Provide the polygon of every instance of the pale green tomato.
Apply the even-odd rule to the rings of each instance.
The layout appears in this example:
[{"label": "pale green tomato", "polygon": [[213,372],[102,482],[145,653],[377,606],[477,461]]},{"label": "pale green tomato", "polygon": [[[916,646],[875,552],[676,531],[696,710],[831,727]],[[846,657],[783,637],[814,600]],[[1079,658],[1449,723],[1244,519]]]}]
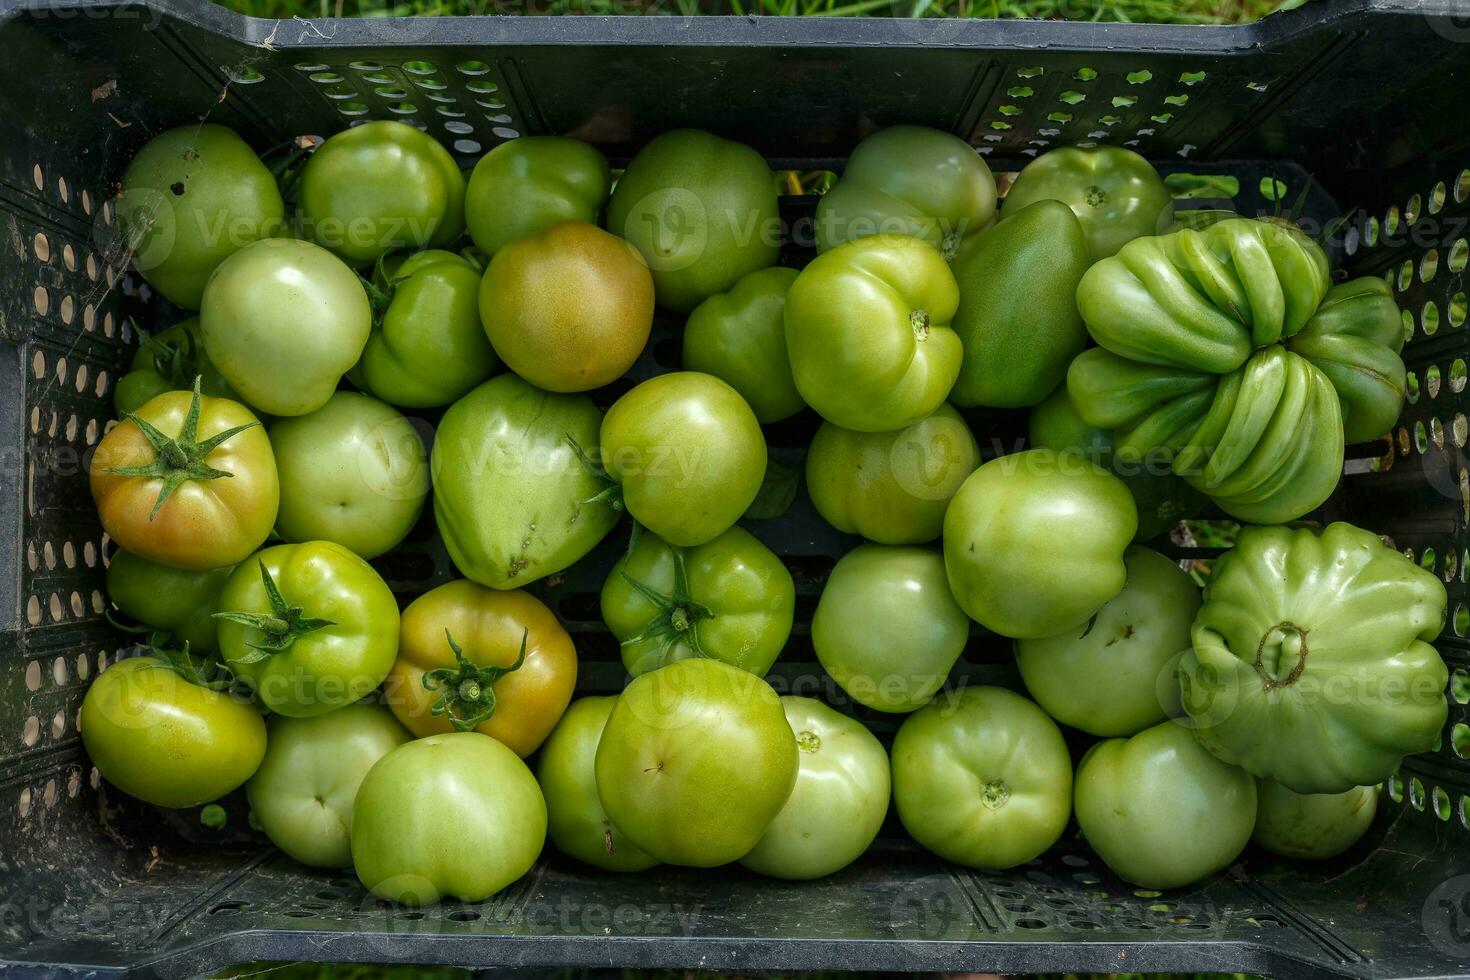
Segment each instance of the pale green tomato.
[{"label": "pale green tomato", "polygon": [[1273,780],[1257,779],[1257,815],[1252,840],[1266,850],[1288,858],[1320,860],[1333,857],[1345,851],[1360,839],[1371,825],[1377,809],[1378,788],[1370,786],[1355,787],[1343,793],[1327,794],[1298,794]]}]

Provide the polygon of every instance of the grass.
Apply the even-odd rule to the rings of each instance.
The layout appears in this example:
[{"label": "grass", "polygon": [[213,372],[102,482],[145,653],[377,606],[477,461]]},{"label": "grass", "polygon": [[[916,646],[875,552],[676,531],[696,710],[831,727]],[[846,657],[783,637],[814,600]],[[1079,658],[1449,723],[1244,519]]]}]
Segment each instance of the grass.
[{"label": "grass", "polygon": [[247,15],[272,18],[358,16],[513,14],[542,15],[687,15],[710,14],[802,16],[851,16],[1019,18],[1190,24],[1240,24],[1254,21],[1276,10],[1299,5],[1306,0],[220,0],[224,5]]}]

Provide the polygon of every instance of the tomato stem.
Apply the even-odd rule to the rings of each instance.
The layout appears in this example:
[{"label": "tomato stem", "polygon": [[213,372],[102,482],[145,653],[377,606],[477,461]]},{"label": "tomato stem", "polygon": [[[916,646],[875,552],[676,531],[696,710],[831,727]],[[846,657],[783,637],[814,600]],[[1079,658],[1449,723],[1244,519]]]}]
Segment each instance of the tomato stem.
[{"label": "tomato stem", "polygon": [[271,609],[271,613],[255,613],[239,611],[225,611],[214,613],[214,618],[236,623],[264,634],[259,642],[246,641],[255,653],[239,658],[233,658],[234,663],[257,663],[269,656],[289,649],[298,637],[337,624],[329,619],[306,617],[302,607],[289,605],[278,588],[269,570],[262,561],[258,560],[262,581]]},{"label": "tomato stem", "polygon": [[493,684],[502,677],[521,668],[524,663],[528,639],[528,630],[523,630],[518,655],[510,666],[476,664],[467,657],[446,627],[445,637],[456,663],[455,667],[441,667],[424,673],[421,682],[426,690],[439,692],[430,710],[431,715],[445,717],[456,731],[471,731],[491,717],[497,705]]},{"label": "tomato stem", "polygon": [[700,643],[698,625],[701,621],[715,618],[714,611],[694,598],[689,587],[683,549],[669,546],[673,557],[675,577],[674,588],[671,593],[662,592],[635,578],[624,569],[621,573],[623,580],[654,607],[654,613],[641,633],[622,641],[622,646],[646,643],[657,644],[660,662],[664,665],[670,663],[674,648],[679,645],[686,646],[695,657],[706,657]]}]

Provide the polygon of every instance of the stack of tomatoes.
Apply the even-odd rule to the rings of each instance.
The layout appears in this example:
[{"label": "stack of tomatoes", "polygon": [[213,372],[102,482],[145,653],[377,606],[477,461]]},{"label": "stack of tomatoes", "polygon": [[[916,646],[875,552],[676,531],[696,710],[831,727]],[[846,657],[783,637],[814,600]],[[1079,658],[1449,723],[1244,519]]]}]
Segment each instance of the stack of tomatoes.
[{"label": "stack of tomatoes", "polygon": [[[1150,887],[1182,886],[1229,864],[1252,837],[1277,852],[1322,857],[1351,845],[1374,814],[1373,785],[1443,726],[1445,669],[1433,647],[1446,602],[1440,581],[1358,528],[1248,528],[1202,594],[1178,564],[1141,546],[1212,500],[1248,521],[1285,521],[1311,511],[1337,481],[1344,440],[1374,437],[1393,422],[1404,383],[1397,310],[1371,280],[1329,289],[1325,254],[1295,227],[1216,214],[1175,222],[1170,194],[1148,163],[1125,149],[1054,150],[1020,172],[997,222],[996,184],[982,157],[955,136],[914,126],[882,130],[861,143],[815,213],[816,256],[800,270],[777,265],[785,238],[773,173],[753,149],[698,130],[671,131],[648,143],[617,178],[598,150],[569,138],[525,137],[492,149],[466,178],[436,141],[406,124],[375,121],[262,161],[234,132],[205,124],[164,132],[141,149],[123,176],[119,210],[141,277],[173,305],[199,314],[144,336],[91,469],[91,488],[114,551],[107,571],[114,616],[145,648],[99,676],[83,704],[82,734],[96,766],[117,788],[160,807],[194,807],[245,786],[254,822],[288,855],[310,866],[354,867],[367,888],[394,901],[483,900],[527,872],[545,843],[608,871],[730,863],[787,879],[832,875],[869,848],[893,803],[906,830],[935,853],[970,866],[1006,869],[1044,853],[1072,820],[1119,875]],[[764,679],[792,636],[796,589],[786,565],[739,522],[772,509],[765,428],[810,409],[823,419],[806,455],[806,491],[824,520],[865,540],[835,563],[811,620],[811,644],[844,701],[906,717],[889,752],[858,720],[815,699],[779,695]],[[600,610],[632,679],[620,695],[573,700],[578,652],[533,585],[579,562],[622,521],[629,543],[604,582]],[[459,577],[401,605],[374,564],[412,535],[431,496],[433,522]],[[976,623],[1012,639],[1026,691],[946,685]],[[974,429],[957,407],[1030,408],[1030,449],[984,462]],[[657,307],[683,315],[682,370],[613,390],[645,354]],[[1058,722],[1101,740],[1075,765]],[[438,418],[431,434],[401,409]]]}]

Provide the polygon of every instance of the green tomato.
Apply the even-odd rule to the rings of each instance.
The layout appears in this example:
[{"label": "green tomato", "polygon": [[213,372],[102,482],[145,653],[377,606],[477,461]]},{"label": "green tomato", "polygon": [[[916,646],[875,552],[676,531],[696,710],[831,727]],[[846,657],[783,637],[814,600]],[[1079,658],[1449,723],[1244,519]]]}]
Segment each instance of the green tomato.
[{"label": "green tomato", "polygon": [[712,868],[738,859],[754,848],[793,791],[799,767],[797,744],[776,692],[761,678],[719,661],[701,658],[682,660],[635,678],[618,697],[598,745],[595,763],[597,792],[610,820],[640,849],[663,863]]},{"label": "green tomato", "polygon": [[385,707],[361,702],[313,718],[274,717],[269,724],[266,755],[258,770],[245,787],[254,820],[276,846],[296,861],[315,867],[344,868],[352,865],[350,842],[353,802],[364,776],[381,757],[412,738]]},{"label": "green tomato", "polygon": [[631,242],[642,253],[652,273],[658,302],[673,311],[688,312],[709,296],[729,290],[746,274],[773,265],[779,255],[780,227],[774,178],[763,158],[751,148],[699,130],[681,129],[664,133],[650,142],[632,159],[617,182],[607,210],[607,229]]},{"label": "green tomato", "polygon": [[1207,503],[1207,497],[1172,471],[1166,460],[1150,456],[1136,461],[1117,460],[1113,451],[1113,439],[1110,431],[1087,425],[1073,407],[1065,384],[1060,386],[1030,412],[1028,440],[1032,447],[1079,454],[1104,469],[1113,472],[1128,488],[1135,502],[1139,520],[1134,541],[1149,541],[1167,532],[1180,521],[1197,515]]},{"label": "green tomato", "polygon": [[257,240],[280,234],[284,225],[284,205],[274,177],[240,136],[224,126],[193,124],[166,131],[150,140],[134,157],[123,175],[116,216],[132,250],[132,265],[153,288],[176,306],[199,310],[207,279],[218,265],[237,250]]},{"label": "green tomato", "polygon": [[892,761],[894,801],[904,828],[922,845],[945,859],[971,867],[1001,869],[1022,865],[1046,851],[1065,830],[1071,810],[1072,762],[1059,728],[1035,704],[1016,694],[999,687],[971,687],[942,695],[906,719],[893,740]]},{"label": "green tomato", "polygon": [[1373,786],[1360,786],[1336,794],[1299,794],[1272,780],[1257,780],[1257,812],[1252,840],[1267,851],[1288,858],[1319,860],[1333,857],[1345,851],[1360,839],[1371,825],[1377,809],[1378,789]]},{"label": "green tomato", "polygon": [[961,341],[950,326],[960,298],[955,279],[938,250],[909,236],[875,235],[849,241],[820,255],[804,268],[788,292],[785,313],[787,348],[796,385],[805,401],[829,422],[858,431],[890,431],[908,426],[934,413],[945,400],[958,375],[963,357]]},{"label": "green tomato", "polygon": [[150,335],[145,335],[131,362],[128,373],[119,378],[114,389],[114,404],[119,417],[135,412],[155,396],[174,390],[191,391],[196,377],[200,380],[202,395],[234,399],[239,398],[205,352],[197,316]]},{"label": "green tomato", "polygon": [[1018,407],[1036,405],[1064,379],[1071,360],[1084,349],[1088,338],[1075,302],[1076,289],[1090,263],[1082,228],[1067,207],[1055,201],[1038,201],[963,246],[951,265],[960,290],[960,302],[952,324],[963,345],[963,364],[950,398],[960,406]]},{"label": "green tomato", "polygon": [[197,654],[207,654],[217,649],[217,624],[212,615],[217,609],[221,589],[233,566],[200,571],[174,568],[120,549],[110,559],[106,575],[108,596],[120,611],[147,627],[168,632],[174,642]]},{"label": "green tomato", "polygon": [[818,202],[815,219],[815,235],[818,251],[826,251],[848,240],[874,234],[897,234],[922,238],[952,260],[965,242],[987,229],[995,218],[996,190],[994,178],[984,159],[963,139],[938,129],[898,124],[864,138],[852,151],[839,181]]},{"label": "green tomato", "polygon": [[636,386],[612,404],[601,424],[601,454],[608,476],[620,485],[623,501],[629,515],[672,545],[689,547],[709,542],[733,525],[756,498],[766,471],[767,451],[763,433],[753,411],[735,389],[714,376],[693,372],[677,372],[658,376]]},{"label": "green tomato", "polygon": [[619,516],[610,504],[596,498],[606,484],[587,467],[567,439],[589,449],[597,444],[601,414],[586,395],[546,393],[507,373],[478,386],[446,411],[436,431],[431,460],[435,522],[451,559],[465,577],[490,588],[514,589],[566,568],[589,552],[611,529]]},{"label": "green tomato", "polygon": [[1201,603],[1200,591],[1191,578],[1173,561],[1154,551],[1133,545],[1124,552],[1127,580],[1121,592],[1101,607],[1094,618],[1080,628],[1052,637],[1017,640],[1015,647],[1018,668],[1029,693],[1054,719],[1091,734],[1105,737],[1128,736],[1179,713],[1178,692],[1172,668],[1180,654],[1190,647],[1190,628]]},{"label": "green tomato", "polygon": [[1201,743],[1214,755],[1259,777],[1274,779],[1299,794],[1337,793],[1388,779],[1406,755],[1431,750],[1446,723],[1448,670],[1433,644],[1444,626],[1446,588],[1437,576],[1383,543],[1379,536],[1342,522],[1325,528],[1253,527],[1242,530],[1234,547],[1216,562],[1192,631],[1192,649],[1179,664],[1182,699]]},{"label": "green tomato", "polygon": [[862,855],[877,836],[888,810],[890,787],[890,764],[882,744],[859,722],[811,698],[785,696],[780,699],[799,751],[799,769],[793,792],[754,848],[739,860],[742,865],[755,872],[783,879],[804,880],[824,877],[842,869]]},{"label": "green tomato", "polygon": [[1074,807],[1077,821],[1089,845],[1119,877],[1145,888],[1168,889],[1190,884],[1228,866],[1241,852],[1251,836],[1257,805],[1255,780],[1246,772],[1220,761],[1201,747],[1187,728],[1169,720],[1130,737],[1099,742],[1083,757],[1076,774]]},{"label": "green tomato", "polygon": [[374,285],[381,293],[373,329],[360,358],[347,376],[357,387],[393,405],[408,408],[431,408],[450,404],[490,377],[499,362],[481,324],[478,308],[481,273],[472,263],[456,253],[431,249],[385,263],[383,277],[374,276]]},{"label": "green tomato", "polygon": [[464,231],[465,179],[450,153],[429,135],[405,123],[390,120],[370,122],[338,132],[316,149],[300,172],[297,193],[303,237],[329,249],[353,266],[365,266],[394,251],[448,245],[456,241]]},{"label": "green tomato", "polygon": [[750,533],[737,525],[705,544],[687,548],[672,546],[650,533],[643,533],[610,571],[601,592],[601,613],[613,634],[620,640],[623,663],[633,677],[689,657],[710,657],[764,677],[788,641],[794,616],[795,592],[792,576],[782,561]]},{"label": "green tomato", "polygon": [[727,292],[714,294],[700,303],[689,315],[683,337],[683,365],[686,369],[714,375],[734,387],[748,402],[761,423],[772,423],[792,416],[806,406],[793,380],[785,338],[784,311],[787,292],[799,273],[791,268],[773,267],[746,274]]},{"label": "green tomato", "polygon": [[535,779],[521,759],[501,742],[477,732],[451,732],[407,742],[382,757],[364,776],[353,804],[351,847],[353,865],[362,884],[380,898],[411,905],[431,905],[448,896],[469,903],[484,901],[524,875],[533,866],[544,845],[547,825],[547,807]]},{"label": "green tomato", "polygon": [[612,178],[609,163],[599,150],[576,139],[554,136],[524,136],[493,147],[479,160],[469,178],[464,207],[468,231],[478,249],[490,257],[508,243],[568,220],[595,223],[611,192]]},{"label": "green tomato", "polygon": [[815,509],[834,528],[884,544],[923,544],[939,538],[945,511],[954,493],[981,462],[980,450],[968,425],[953,407],[943,403],[933,415],[899,430],[879,433],[856,432],[825,421],[814,437],[805,460],[806,486]]},{"label": "green tomato", "polygon": [[1077,455],[1035,449],[994,459],[973,472],[950,502],[943,528],[945,566],[956,601],[972,618],[1001,635],[1021,639],[1044,637],[1080,628],[1106,603],[1122,590],[1126,577],[1123,553],[1137,529],[1136,509],[1129,491],[1117,478]]},{"label": "green tomato", "polygon": [[811,639],[819,661],[840,687],[858,702],[883,712],[910,712],[924,705],[944,683],[967,643],[971,623],[950,592],[942,557],[937,550],[925,547],[863,544],[844,555],[829,574],[811,622]]},{"label": "green tomato", "polygon": [[325,405],[344,373],[358,361],[371,332],[372,310],[359,277],[331,253],[306,241],[267,238],[239,250],[219,265],[206,287],[201,312],[201,330],[207,352],[221,374],[250,405],[267,414],[281,416],[303,415]]},{"label": "green tomato", "polygon": [[119,660],[98,676],[88,689],[79,715],[83,743],[94,765],[107,780],[127,794],[159,807],[184,808],[210,802],[236,789],[256,771],[266,750],[266,729],[258,711],[219,692],[190,683],[158,658],[143,656]]},{"label": "green tomato", "polygon": [[411,423],[391,406],[362,394],[346,391],[335,393],[323,407],[306,415],[278,420],[270,430],[282,490],[276,530],[285,541],[325,540],[335,542],[365,558],[374,558],[398,545],[413,527],[422,512],[429,487],[427,455],[422,439]]},{"label": "green tomato", "polygon": [[595,773],[595,761],[598,744],[617,697],[583,697],[571,704],[541,749],[537,777],[545,798],[548,817],[548,834],[554,844],[564,853],[606,871],[630,872],[644,870],[660,863],[636,847],[609,819],[598,796]]},{"label": "green tomato", "polygon": [[1157,235],[1168,229],[1173,220],[1173,199],[1158,174],[1143,156],[1123,147],[1062,147],[1040,155],[1024,167],[1008,191],[1002,218],[1007,221],[1037,200],[1057,200],[1069,206],[1078,219],[1086,236],[1091,262],[1113,255],[1126,243],[1141,236]]},{"label": "green tomato", "polygon": [[362,558],[328,540],[268,547],[238,565],[221,591],[218,635],[222,661],[274,712],[291,717],[308,717],[325,713],[362,698],[381,683],[394,662],[398,650],[399,620],[397,601],[380,576]]}]

